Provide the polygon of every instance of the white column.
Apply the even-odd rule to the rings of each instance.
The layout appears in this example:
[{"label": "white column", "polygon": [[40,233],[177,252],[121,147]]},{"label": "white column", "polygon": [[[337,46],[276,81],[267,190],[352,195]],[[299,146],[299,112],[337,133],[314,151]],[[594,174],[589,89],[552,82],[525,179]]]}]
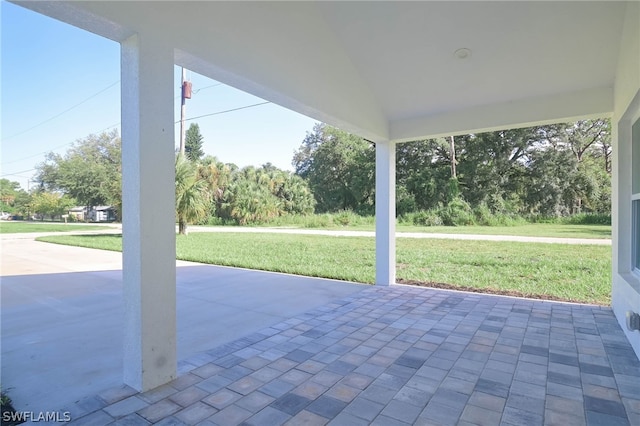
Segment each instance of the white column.
[{"label": "white column", "polygon": [[137,390],[144,391],[160,386],[176,377],[176,285],[175,260],[175,193],[174,170],[174,117],[173,108],[174,64],[173,49],[143,35],[135,35],[122,43],[121,52],[123,191],[123,284],[125,308],[124,343],[124,382]]},{"label": "white column", "polygon": [[376,143],[376,186],[375,199],[376,229],[376,285],[382,285],[387,286],[395,283],[396,275],[395,224],[395,167],[396,159],[395,144],[390,142]]}]

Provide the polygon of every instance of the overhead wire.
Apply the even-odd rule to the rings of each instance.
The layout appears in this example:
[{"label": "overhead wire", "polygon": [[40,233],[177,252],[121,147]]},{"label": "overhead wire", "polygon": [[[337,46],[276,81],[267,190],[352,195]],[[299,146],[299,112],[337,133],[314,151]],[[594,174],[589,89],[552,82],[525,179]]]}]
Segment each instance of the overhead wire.
[{"label": "overhead wire", "polygon": [[[272,103],[268,101],[258,103],[241,107],[230,109],[202,115],[185,119],[185,121],[191,121],[200,118],[217,115],[249,108],[264,105],[270,103]],[[17,159],[0,163],[3,165],[12,164],[20,161],[38,156],[46,153],[51,152],[51,150],[59,148],[73,144],[76,141],[72,141],[61,145],[56,146],[47,150],[31,155]],[[121,122],[117,122],[95,133],[100,133],[121,124]],[[179,123],[179,120],[174,123],[175,124]]]},{"label": "overhead wire", "polygon": [[19,173],[25,173],[31,171],[36,170],[36,168],[31,168],[33,169],[24,170],[13,173],[9,173],[0,175],[0,177],[11,176],[16,176],[21,174]]},{"label": "overhead wire", "polygon": [[[25,133],[62,115],[79,106],[109,89],[119,83],[120,79],[110,85],[80,102],[65,110],[31,127],[20,132],[4,138],[2,138],[3,141]],[[270,100],[258,103],[244,106],[202,115],[185,119],[185,122],[205,117],[213,116],[255,107],[271,103]],[[4,165],[14,163],[31,158],[50,152],[52,150],[73,144],[76,141],[72,141],[61,145],[56,146],[48,150],[17,159],[0,163]],[[2,174],[1,176],[17,176],[21,173],[32,171],[37,169],[33,168],[31,169],[25,170],[13,173]],[[223,83],[216,83],[199,89],[194,92],[194,94],[206,89],[223,85]],[[121,122],[117,122],[95,133],[100,133],[121,124]],[[174,123],[175,124],[179,123],[179,120]]]},{"label": "overhead wire", "polygon": [[[32,155],[9,161],[3,162],[0,164],[4,165],[11,164],[22,161],[26,159],[32,158],[52,151],[52,150],[73,144],[76,141],[71,141],[73,142],[68,142],[63,144],[52,147],[47,150],[36,153]],[[95,133],[101,133],[120,124],[120,122],[117,122]]]},{"label": "overhead wire", "polygon": [[28,132],[59,117],[64,114],[74,109],[92,99],[113,87],[121,81],[119,80],[99,91],[93,94],[87,98],[78,103],[55,115],[43,121],[24,130],[9,136],[1,138],[2,141],[10,139]]},{"label": "overhead wire", "polygon": [[[226,110],[198,116],[185,119],[184,121],[189,121],[205,117],[217,115],[230,112],[246,109],[272,103],[269,101],[265,101],[263,102],[254,104],[236,108]],[[179,120],[174,123],[176,124],[180,122],[180,120]]]}]

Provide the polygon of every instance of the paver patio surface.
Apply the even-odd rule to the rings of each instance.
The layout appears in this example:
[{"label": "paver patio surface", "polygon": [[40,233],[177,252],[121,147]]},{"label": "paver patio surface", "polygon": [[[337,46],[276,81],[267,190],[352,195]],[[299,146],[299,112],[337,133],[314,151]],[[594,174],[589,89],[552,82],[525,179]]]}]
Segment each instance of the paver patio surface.
[{"label": "paver patio surface", "polygon": [[368,288],[204,352],[179,363],[180,377],[169,384],[141,394],[123,385],[69,407],[76,424],[249,425],[441,425],[636,425],[640,424],[640,364],[620,329],[610,309],[602,307],[538,301],[401,286]]},{"label": "paver patio surface", "polygon": [[[44,243],[26,239],[2,240],[1,317],[2,385],[19,409],[36,412],[59,409],[83,397],[121,384],[123,368],[123,307],[121,253]],[[357,284],[177,261],[177,348],[179,360],[253,332],[367,287]]]},{"label": "paver patio surface", "polygon": [[225,425],[330,424],[335,425],[472,424],[640,425],[640,364],[609,308],[403,286],[377,287],[189,263],[177,263],[179,379],[143,394],[121,385],[121,278],[119,253],[17,240],[2,244],[2,383],[13,385],[23,410],[68,410],[75,424],[179,424]]}]

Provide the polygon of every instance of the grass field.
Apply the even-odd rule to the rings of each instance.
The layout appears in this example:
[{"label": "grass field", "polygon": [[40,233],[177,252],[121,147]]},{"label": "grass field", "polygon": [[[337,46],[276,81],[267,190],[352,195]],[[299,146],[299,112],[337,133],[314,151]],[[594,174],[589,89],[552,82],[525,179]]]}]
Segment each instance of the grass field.
[{"label": "grass field", "polygon": [[[427,240],[397,238],[397,275],[399,281],[411,283],[433,283],[437,286],[524,296],[609,305],[610,298],[611,247],[601,246],[448,240],[432,239]],[[375,250],[373,238],[267,234],[213,233],[193,233],[188,236],[177,236],[177,257],[183,260],[361,282],[373,283],[375,274]],[[38,238],[42,241],[119,251],[123,245],[120,235],[79,236],[61,235]]]},{"label": "grass field", "polygon": [[607,225],[579,225],[551,224],[541,223],[539,224],[531,224],[511,226],[476,226],[454,227],[449,226],[431,227],[426,227],[402,225],[397,226],[397,232],[415,232],[434,233],[457,234],[501,235],[528,236],[547,237],[570,238],[584,238],[607,239],[611,239],[611,226]]},{"label": "grass field", "polygon": [[[532,224],[509,226],[463,226],[459,227],[449,226],[439,226],[431,227],[407,225],[400,224],[396,226],[396,232],[411,232],[455,234],[500,235],[569,238],[606,239],[611,239],[611,225],[575,225],[538,223],[540,224]],[[366,231],[375,231],[374,225],[347,225],[349,226],[307,227],[301,229],[353,230]],[[281,226],[281,228],[299,228],[295,226]]]},{"label": "grass field", "polygon": [[[565,218],[566,221],[531,223],[523,220],[509,225],[499,226],[419,226],[398,218],[396,228],[397,232],[421,232],[428,233],[502,235],[577,238],[611,238],[611,225],[591,224],[579,224],[568,222],[570,218]],[[285,216],[277,218],[270,222],[259,226],[281,228],[360,230],[374,231],[375,227],[375,218],[371,216],[362,216],[352,213],[337,213],[333,214],[320,214],[305,216]]]},{"label": "grass field", "polygon": [[0,224],[0,234],[15,233],[26,233],[49,232],[59,232],[80,231],[106,229],[104,226],[94,225],[81,225],[75,224],[53,223],[22,222],[2,221]]}]

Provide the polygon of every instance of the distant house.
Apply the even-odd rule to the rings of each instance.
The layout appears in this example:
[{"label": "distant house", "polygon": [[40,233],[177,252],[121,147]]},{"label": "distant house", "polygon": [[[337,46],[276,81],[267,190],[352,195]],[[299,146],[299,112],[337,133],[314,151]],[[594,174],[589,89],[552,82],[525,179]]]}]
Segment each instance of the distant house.
[{"label": "distant house", "polygon": [[112,222],[117,220],[115,207],[110,206],[94,206],[89,210],[88,215],[88,221],[93,222]]},{"label": "distant house", "polygon": [[69,216],[73,217],[76,221],[84,221],[86,217],[87,206],[76,206],[68,210],[68,212]]},{"label": "distant house", "polygon": [[101,222],[112,222],[117,220],[116,209],[111,206],[96,206],[92,207],[86,206],[77,206],[70,209],[68,213],[69,215],[74,217],[76,221]]}]

